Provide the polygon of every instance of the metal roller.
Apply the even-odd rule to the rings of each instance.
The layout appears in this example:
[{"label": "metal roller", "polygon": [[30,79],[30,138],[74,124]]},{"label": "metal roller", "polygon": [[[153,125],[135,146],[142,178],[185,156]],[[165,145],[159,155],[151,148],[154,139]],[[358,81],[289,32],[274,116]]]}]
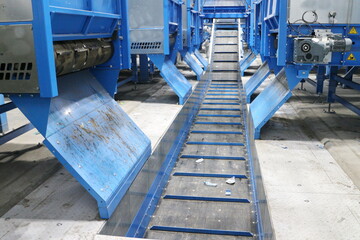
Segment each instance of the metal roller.
[{"label": "metal roller", "polygon": [[78,71],[95,66],[102,64],[108,61],[112,56],[114,51],[112,43],[110,41],[94,39],[95,40],[82,40],[74,41],[54,42],[54,55],[56,66],[56,72],[57,76],[63,75],[69,73]]}]

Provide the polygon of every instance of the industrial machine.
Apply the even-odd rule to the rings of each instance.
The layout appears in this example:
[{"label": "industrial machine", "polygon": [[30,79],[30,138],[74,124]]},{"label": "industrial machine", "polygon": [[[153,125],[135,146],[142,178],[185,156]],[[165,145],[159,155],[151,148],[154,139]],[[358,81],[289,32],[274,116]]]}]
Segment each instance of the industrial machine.
[{"label": "industrial machine", "polygon": [[151,151],[150,141],[113,99],[120,70],[130,66],[128,23],[128,8],[126,0],[86,0],[82,1],[72,0],[67,1],[53,0],[2,0],[0,4],[0,32],[1,36],[0,47],[0,93],[6,94],[23,113],[45,138],[44,143],[57,158],[97,201],[101,218],[109,218],[120,201]]},{"label": "industrial machine", "polygon": [[183,49],[182,24],[182,1],[174,0],[156,0],[152,1],[140,0],[129,1],[130,31],[130,44],[131,54],[148,55],[143,57],[145,62],[148,56],[150,59],[160,71],[161,75],[179,97],[179,103],[184,104],[192,92],[192,86],[187,80],[179,71],[174,64],[178,53]]},{"label": "industrial machine", "polygon": [[[120,204],[116,212],[108,221],[100,233],[107,235],[157,239],[275,239],[268,209],[259,166],[254,145],[251,116],[247,114],[246,102],[242,87],[238,62],[240,55],[239,48],[242,38],[240,33],[241,25],[238,20],[231,19],[225,20],[215,20],[212,30],[210,66],[196,86],[194,91],[165,134],[149,159],[132,184],[124,199]],[[230,177],[234,185],[225,184]],[[227,52],[221,52],[221,48],[227,48]],[[235,65],[236,69],[229,71]],[[228,60],[234,59],[235,63]],[[227,42],[231,42],[228,47]]]},{"label": "industrial machine", "polygon": [[183,34],[183,48],[180,52],[184,60],[191,68],[196,74],[199,81],[206,68],[208,64],[207,60],[203,57],[199,51],[203,42],[203,24],[202,5],[200,0],[186,0],[182,7],[182,20]]},{"label": "industrial machine", "polygon": [[[296,87],[299,82],[305,79],[317,85],[317,92],[322,93],[324,79],[329,76],[330,82],[328,95],[329,111],[332,102],[337,101],[359,114],[359,109],[335,94],[338,83],[360,90],[359,85],[349,80],[359,64],[359,35],[360,19],[356,13],[359,9],[359,1],[348,0],[339,2],[334,0],[328,1],[305,0],[301,1],[297,0],[275,1],[262,0],[262,1],[251,1],[250,19],[249,44],[251,51],[261,56],[263,64],[245,87],[249,102],[251,96],[272,71],[276,76],[271,83],[251,104],[250,108],[254,118],[255,124],[256,137],[260,138],[260,130],[273,115],[292,95],[291,91]],[[317,69],[317,83],[308,79],[312,69]],[[346,73],[344,77],[339,76],[340,68],[346,68]]]}]

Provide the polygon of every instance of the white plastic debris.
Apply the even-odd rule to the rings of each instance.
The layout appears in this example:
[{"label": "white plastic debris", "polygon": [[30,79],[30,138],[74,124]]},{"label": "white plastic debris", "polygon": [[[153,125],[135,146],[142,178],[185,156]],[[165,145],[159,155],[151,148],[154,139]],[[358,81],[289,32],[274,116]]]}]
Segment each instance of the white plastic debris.
[{"label": "white plastic debris", "polygon": [[226,197],[227,196],[231,196],[232,192],[231,194],[231,190],[227,189],[225,192]]},{"label": "white plastic debris", "polygon": [[317,144],[316,146],[321,149],[324,149],[325,147],[325,146],[321,144]]},{"label": "white plastic debris", "polygon": [[217,185],[218,184],[214,183],[208,181],[204,181],[204,184],[207,186],[213,187],[217,187]]},{"label": "white plastic debris", "polygon": [[288,147],[284,145],[280,145],[280,147],[286,150],[287,148],[288,150]]},{"label": "white plastic debris", "polygon": [[235,176],[233,176],[233,177],[226,180],[226,183],[230,185],[234,185],[236,181],[235,178]]},{"label": "white plastic debris", "polygon": [[196,163],[201,163],[205,160],[203,158],[199,158],[201,159],[196,160]]}]

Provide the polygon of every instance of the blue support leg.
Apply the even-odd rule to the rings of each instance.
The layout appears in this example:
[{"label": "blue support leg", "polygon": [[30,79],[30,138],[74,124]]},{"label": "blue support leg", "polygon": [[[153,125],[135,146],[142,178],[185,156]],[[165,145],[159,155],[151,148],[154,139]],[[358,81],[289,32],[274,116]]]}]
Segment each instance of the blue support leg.
[{"label": "blue support leg", "polygon": [[[5,112],[0,114],[0,133],[4,133],[8,131],[9,130],[8,126],[7,115]],[[4,95],[2,94],[0,94],[0,105],[4,105],[5,104]]]},{"label": "blue support leg", "polygon": [[323,92],[324,86],[324,82],[326,78],[326,67],[322,66],[320,66],[318,67],[317,76],[316,93],[318,94],[322,94]]},{"label": "blue support leg", "polygon": [[148,55],[151,60],[157,67],[160,71],[161,75],[164,79],[170,86],[178,96],[179,98],[179,102],[182,106],[183,105],[189,97],[192,91],[192,86],[176,67],[170,58],[160,54],[150,54],[152,55]]},{"label": "blue support leg", "polygon": [[131,63],[132,77],[131,77],[133,81],[137,83],[139,80],[138,68],[137,61],[137,55],[131,55]]},{"label": "blue support leg", "polygon": [[140,74],[139,83],[145,83],[150,81],[149,74],[149,63],[148,56],[144,54],[140,54],[142,55],[139,55],[140,59]]},{"label": "blue support leg", "polygon": [[336,89],[338,84],[336,80],[335,79],[336,76],[338,71],[338,67],[330,67],[329,72],[329,81],[328,96],[327,100],[329,104],[329,111],[330,113],[331,103],[334,103],[335,101],[333,97],[336,93]]}]

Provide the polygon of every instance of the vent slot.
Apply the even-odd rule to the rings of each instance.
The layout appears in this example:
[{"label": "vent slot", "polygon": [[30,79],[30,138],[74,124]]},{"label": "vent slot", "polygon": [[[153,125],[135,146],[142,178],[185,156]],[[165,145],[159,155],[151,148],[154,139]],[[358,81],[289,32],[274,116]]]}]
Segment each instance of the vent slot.
[{"label": "vent slot", "polygon": [[131,45],[131,49],[146,49],[144,50],[151,49],[160,49],[162,44],[161,42],[133,42]]},{"label": "vent slot", "polygon": [[0,66],[0,81],[3,80],[30,80],[33,68],[33,63],[29,62],[31,63],[1,63]]}]

